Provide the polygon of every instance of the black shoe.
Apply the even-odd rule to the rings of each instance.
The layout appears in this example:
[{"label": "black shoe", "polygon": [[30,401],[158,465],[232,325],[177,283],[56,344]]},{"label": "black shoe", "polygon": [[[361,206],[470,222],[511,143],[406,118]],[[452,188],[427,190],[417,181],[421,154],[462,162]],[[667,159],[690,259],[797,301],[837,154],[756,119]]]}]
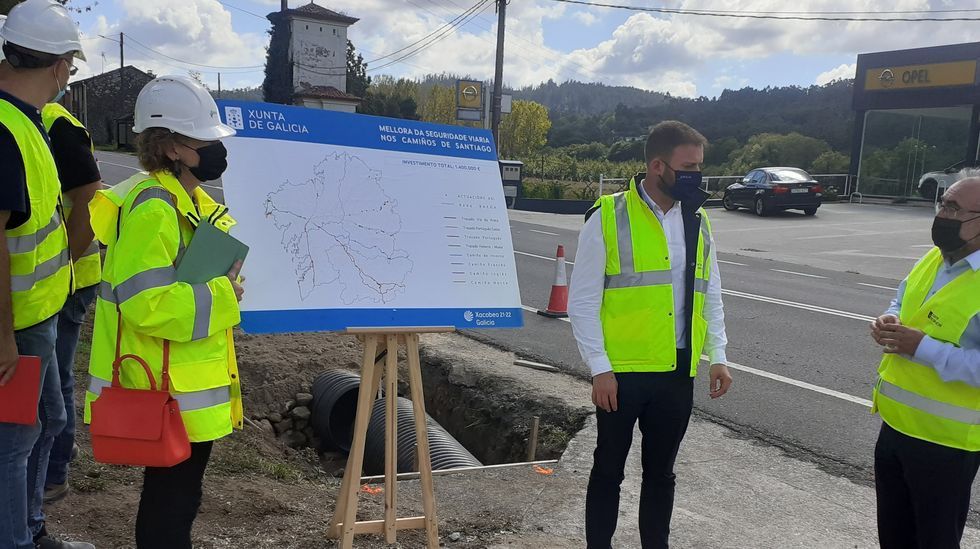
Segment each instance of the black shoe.
[{"label": "black shoe", "polygon": [[95,546],[89,543],[81,542],[73,542],[61,541],[46,535],[35,541],[35,549],[95,549]]}]

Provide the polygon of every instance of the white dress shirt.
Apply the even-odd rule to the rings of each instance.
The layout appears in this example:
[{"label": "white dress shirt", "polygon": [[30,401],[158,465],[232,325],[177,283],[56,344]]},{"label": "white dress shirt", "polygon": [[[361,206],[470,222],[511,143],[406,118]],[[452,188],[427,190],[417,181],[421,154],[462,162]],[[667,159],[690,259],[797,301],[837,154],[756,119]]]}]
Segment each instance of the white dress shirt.
[{"label": "white dress shirt", "polygon": [[[601,215],[597,212],[586,221],[580,232],[577,251],[569,291],[569,315],[574,335],[581,355],[590,368],[593,376],[613,370],[605,348],[600,313],[605,283],[606,252],[601,226]],[[640,184],[638,188],[640,195],[661,223],[666,236],[671,267],[676,341],[677,349],[686,347],[685,263],[686,257],[685,230],[679,201],[665,213],[648,195]],[[726,349],[727,344],[721,288],[721,280],[713,238],[709,258],[711,271],[705,301],[704,314],[707,324],[705,351],[712,364],[727,362]]]}]

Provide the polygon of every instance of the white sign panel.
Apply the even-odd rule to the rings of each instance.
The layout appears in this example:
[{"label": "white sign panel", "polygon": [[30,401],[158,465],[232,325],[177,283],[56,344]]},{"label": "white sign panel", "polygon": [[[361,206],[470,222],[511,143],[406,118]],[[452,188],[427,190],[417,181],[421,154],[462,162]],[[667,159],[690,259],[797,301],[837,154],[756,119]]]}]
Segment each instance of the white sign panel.
[{"label": "white sign panel", "polygon": [[223,177],[225,200],[238,224],[231,233],[251,247],[243,272],[247,279],[242,328],[250,332],[330,331],[356,327],[454,326],[460,328],[521,327],[522,315],[509,223],[494,145],[486,130],[261,103],[220,101],[221,117],[238,128],[238,136],[225,140],[229,153],[229,166]]}]

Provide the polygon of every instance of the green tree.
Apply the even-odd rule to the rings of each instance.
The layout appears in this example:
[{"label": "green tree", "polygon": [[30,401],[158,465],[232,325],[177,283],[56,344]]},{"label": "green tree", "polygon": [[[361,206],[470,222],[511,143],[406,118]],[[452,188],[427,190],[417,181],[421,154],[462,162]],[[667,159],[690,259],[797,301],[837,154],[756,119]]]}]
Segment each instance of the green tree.
[{"label": "green tree", "polygon": [[420,94],[419,108],[421,119],[425,121],[446,124],[456,124],[456,102],[455,91],[451,86],[433,85]]},{"label": "green tree", "polygon": [[415,120],[421,119],[418,113],[418,103],[419,87],[416,82],[405,79],[396,79],[387,75],[383,75],[374,79],[365,94],[365,100],[358,108],[359,113]]},{"label": "green tree", "polygon": [[752,136],[743,147],[733,151],[729,158],[728,171],[732,174],[743,174],[753,169],[766,166],[809,167],[817,157],[830,150],[829,145],[824,141],[793,132],[785,135],[765,133]]},{"label": "green tree", "polygon": [[289,22],[278,12],[268,15],[273,27],[269,30],[270,38],[270,43],[267,49],[265,76],[262,87],[264,100],[271,103],[292,104],[294,96],[293,81],[293,66],[288,60],[288,53],[290,38]]},{"label": "green tree", "polygon": [[610,147],[606,158],[611,161],[618,162],[643,161],[644,157],[645,141],[641,139],[619,140]]},{"label": "green tree", "polygon": [[530,101],[513,101],[512,111],[502,119],[499,130],[499,138],[498,149],[501,158],[514,158],[531,154],[543,148],[547,142],[547,135],[551,125],[547,109],[543,105]]},{"label": "green tree", "polygon": [[835,151],[826,151],[816,158],[811,164],[809,168],[809,172],[815,174],[831,174],[848,173],[850,166],[850,159],[848,155]]},{"label": "green tree", "polygon": [[359,53],[357,53],[354,46],[350,40],[347,41],[346,62],[346,85],[347,93],[364,98],[371,83],[371,77],[366,75],[367,64]]}]

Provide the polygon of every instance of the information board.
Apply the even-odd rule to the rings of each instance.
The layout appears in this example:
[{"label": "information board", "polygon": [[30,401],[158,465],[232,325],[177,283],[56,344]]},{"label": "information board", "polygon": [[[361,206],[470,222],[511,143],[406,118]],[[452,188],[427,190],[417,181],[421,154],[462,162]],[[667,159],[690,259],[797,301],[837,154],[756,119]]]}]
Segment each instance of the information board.
[{"label": "information board", "polygon": [[222,179],[225,200],[238,224],[231,233],[251,248],[242,273],[247,277],[241,327],[248,332],[336,331],[355,327],[405,327],[510,328],[522,326],[522,312],[508,217],[494,144],[487,130],[262,103],[218,101],[222,119],[237,130],[237,136],[225,140],[230,164]]}]

